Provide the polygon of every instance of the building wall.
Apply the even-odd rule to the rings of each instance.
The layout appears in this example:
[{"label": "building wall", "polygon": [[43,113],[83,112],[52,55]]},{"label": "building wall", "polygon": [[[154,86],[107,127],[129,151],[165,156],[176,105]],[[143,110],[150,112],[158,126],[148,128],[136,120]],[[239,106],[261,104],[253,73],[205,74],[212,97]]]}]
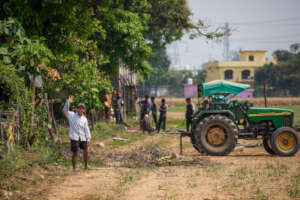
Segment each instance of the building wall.
[{"label": "building wall", "polygon": [[258,62],[262,63],[266,62],[266,51],[244,51],[240,53],[240,61],[245,61],[252,62],[249,60],[249,56],[254,56],[254,62]]},{"label": "building wall", "polygon": [[136,112],[136,107],[137,91],[138,77],[137,73],[131,71],[127,68],[120,64],[118,72],[115,76],[111,77],[113,88],[122,93],[122,97],[124,101],[124,114],[127,114]]},{"label": "building wall", "polygon": [[[254,74],[256,69],[263,66],[266,62],[266,52],[264,51],[243,51],[245,52],[241,52],[240,61],[231,61],[213,62],[209,62],[204,64],[205,67],[207,71],[206,82],[207,82],[215,80],[226,80],[236,82],[252,83],[254,79]],[[228,79],[225,78],[225,71],[228,71],[226,70],[231,70],[233,75],[232,78]],[[246,79],[242,77],[242,72],[247,69],[250,73],[250,75]],[[249,61],[249,56],[253,56],[254,60],[253,61]]]}]

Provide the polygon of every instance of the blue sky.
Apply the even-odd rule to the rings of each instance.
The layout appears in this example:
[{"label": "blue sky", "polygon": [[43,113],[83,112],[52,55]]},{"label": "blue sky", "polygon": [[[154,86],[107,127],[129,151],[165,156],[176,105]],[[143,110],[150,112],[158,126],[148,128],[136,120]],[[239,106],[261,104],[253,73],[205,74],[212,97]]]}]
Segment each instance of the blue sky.
[{"label": "blue sky", "polygon": [[[277,49],[288,49],[291,43],[300,43],[300,0],[212,0],[188,0],[188,3],[193,13],[193,21],[200,19],[204,20],[208,24],[212,26],[212,30],[216,27],[228,22],[233,31],[230,37],[230,51],[247,50],[267,50],[270,60],[273,51]],[[172,62],[172,67],[176,67],[199,68],[205,62],[213,60],[223,60],[223,41],[208,41],[202,38],[190,40],[187,33],[182,39],[168,46],[168,53]]]}]

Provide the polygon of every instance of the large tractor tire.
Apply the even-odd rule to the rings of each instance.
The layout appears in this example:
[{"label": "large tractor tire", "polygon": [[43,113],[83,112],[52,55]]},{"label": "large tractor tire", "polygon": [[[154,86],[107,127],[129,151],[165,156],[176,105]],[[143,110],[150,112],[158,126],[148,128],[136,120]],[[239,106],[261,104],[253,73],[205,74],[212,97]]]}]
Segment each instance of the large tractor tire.
[{"label": "large tractor tire", "polygon": [[269,154],[274,155],[275,155],[275,153],[272,148],[271,141],[271,136],[269,135],[265,136],[263,138],[263,144],[264,148]]},{"label": "large tractor tire", "polygon": [[210,115],[199,122],[196,127],[194,134],[195,140],[195,145],[209,155],[217,156],[221,156],[229,154],[235,148],[236,141],[238,134],[238,130],[233,121],[228,118],[228,117],[220,115]]},{"label": "large tractor tire", "polygon": [[193,134],[191,137],[191,142],[193,146],[198,152],[202,154],[203,152],[204,154],[203,148],[202,150],[200,146],[196,144],[195,136]]},{"label": "large tractor tire", "polygon": [[271,138],[271,142],[272,148],[275,153],[276,154],[282,156],[293,156],[299,150],[300,146],[300,137],[297,132],[293,129],[289,127],[283,127],[278,129],[272,134]]}]

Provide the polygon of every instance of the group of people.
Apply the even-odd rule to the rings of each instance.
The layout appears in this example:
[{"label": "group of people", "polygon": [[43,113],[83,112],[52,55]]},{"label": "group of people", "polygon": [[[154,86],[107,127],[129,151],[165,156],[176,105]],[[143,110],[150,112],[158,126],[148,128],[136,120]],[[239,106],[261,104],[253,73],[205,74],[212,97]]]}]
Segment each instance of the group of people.
[{"label": "group of people", "polygon": [[[150,96],[146,95],[144,100],[139,102],[141,108],[140,113],[140,120],[143,121],[145,116],[150,114],[150,112],[152,113],[152,117],[156,127],[157,132],[159,133],[161,128],[162,128],[164,132],[166,129],[166,123],[168,106],[165,99],[162,99],[161,102],[159,109],[157,108],[157,104],[155,102],[155,97],[151,97],[151,102],[149,102],[149,97]],[[191,100],[191,98],[186,98],[186,110],[185,114],[186,124],[186,129],[188,133],[191,130],[192,126],[192,117],[195,111],[195,107]],[[157,116],[158,110],[159,110],[160,114],[159,118],[157,121]]]},{"label": "group of people", "polygon": [[[160,132],[161,128],[162,128],[164,132],[166,129],[166,124],[168,105],[166,104],[166,100],[164,99],[161,100],[161,105],[159,106],[159,110],[157,105],[155,102],[155,97],[151,97],[151,102],[149,102],[149,97],[150,96],[146,95],[144,100],[139,102],[141,108],[140,113],[140,120],[143,121],[146,115],[150,116],[150,112],[152,113],[152,117],[155,124],[155,128],[158,133]],[[158,110],[160,113],[159,118],[157,117],[158,113]]]},{"label": "group of people", "polygon": [[[69,130],[68,135],[71,141],[72,163],[74,171],[77,171],[76,164],[79,149],[83,149],[83,154],[85,165],[85,169],[88,169],[88,149],[89,143],[91,136],[90,130],[88,125],[88,121],[84,114],[85,110],[85,105],[80,102],[77,106],[76,112],[70,111],[70,104],[74,101],[74,97],[70,96],[66,101],[64,106],[63,111],[69,122],[70,129]],[[157,132],[159,133],[161,129],[166,130],[166,123],[168,106],[165,99],[162,99],[159,108],[155,102],[155,97],[151,97],[151,102],[149,102],[149,96],[146,95],[144,100],[139,102],[141,108],[140,113],[140,120],[143,121],[145,117],[149,117],[151,111],[154,124],[155,122]],[[116,121],[119,124],[124,123],[123,112],[123,105],[124,103],[121,97],[121,93],[117,93],[114,89],[112,99],[112,105],[115,113]],[[194,106],[191,102],[191,98],[186,98],[186,111],[185,115],[186,121],[186,126],[188,133],[190,130],[190,126],[192,126],[192,117],[194,113]],[[157,115],[158,111],[160,112],[159,118],[157,121]]]}]

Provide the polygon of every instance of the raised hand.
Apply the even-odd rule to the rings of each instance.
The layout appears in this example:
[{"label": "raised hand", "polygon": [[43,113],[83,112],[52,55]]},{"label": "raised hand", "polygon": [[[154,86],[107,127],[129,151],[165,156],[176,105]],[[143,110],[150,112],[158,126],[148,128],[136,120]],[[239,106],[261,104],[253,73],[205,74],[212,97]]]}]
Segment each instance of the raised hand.
[{"label": "raised hand", "polygon": [[70,103],[74,102],[74,96],[69,96],[68,100],[69,100]]}]

